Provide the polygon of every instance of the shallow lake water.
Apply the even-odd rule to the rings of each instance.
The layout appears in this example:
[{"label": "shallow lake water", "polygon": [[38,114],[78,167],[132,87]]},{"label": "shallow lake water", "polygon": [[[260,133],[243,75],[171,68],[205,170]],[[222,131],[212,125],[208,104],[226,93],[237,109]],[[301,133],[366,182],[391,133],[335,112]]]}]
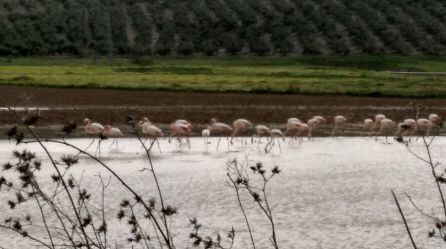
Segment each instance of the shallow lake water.
[{"label": "shallow lake water", "polygon": [[[411,155],[404,146],[398,143],[385,144],[382,137],[377,141],[371,138],[318,138],[302,143],[281,141],[281,149],[276,145],[269,154],[262,149],[266,143],[242,145],[240,137],[228,151],[226,139],[222,139],[220,150],[216,151],[217,138],[211,138],[207,153],[202,138],[191,138],[191,150],[184,143],[181,149],[176,141],[160,140],[162,154],[155,145],[153,152],[153,161],[167,203],[178,207],[178,214],[171,220],[177,248],[186,248],[190,228],[188,218],[197,217],[206,233],[225,233],[233,226],[236,231],[235,248],[250,248],[247,230],[234,193],[227,183],[226,163],[235,158],[241,160],[260,161],[268,168],[278,165],[282,172],[270,182],[269,193],[278,234],[279,246],[285,248],[327,249],[336,248],[410,248],[410,242],[390,191],[394,190],[399,197],[414,236],[420,248],[439,248],[445,245],[437,239],[428,239],[427,233],[433,229],[432,221],[418,213],[404,196],[404,192],[410,194],[419,207],[429,214],[441,215],[441,204],[428,166]],[[146,157],[136,139],[121,139],[118,147],[109,147],[110,141],[104,141],[100,158],[146,198],[156,195],[152,179],[147,171],[140,170],[148,166]],[[109,224],[110,240],[116,241],[120,248],[132,248],[126,241],[129,229],[125,221],[120,222],[115,218],[119,208],[119,203],[126,194],[125,189],[114,178],[106,194],[106,213],[111,219]],[[71,174],[77,178],[82,178],[82,185],[91,191],[93,196],[100,195],[98,173],[105,177],[110,174],[86,156],[80,156],[80,163],[72,169]],[[270,230],[267,222],[250,198],[244,196],[249,219],[252,223],[254,236],[257,242],[257,248],[272,248],[268,240]],[[52,184],[50,168],[41,148],[36,145],[17,146],[7,141],[0,141],[0,164],[12,160],[11,152],[15,149],[21,150],[27,148],[41,156],[44,167],[39,175],[46,184]],[[7,248],[30,248],[33,243],[0,228],[0,246]],[[435,140],[432,146],[433,158],[437,161],[445,161],[446,138],[440,137]],[[12,213],[7,206],[8,193],[0,192],[1,221]],[[48,144],[49,149],[57,158],[74,152],[60,145]],[[26,203],[18,206],[14,212],[21,211],[38,217],[38,210]],[[86,139],[66,140],[81,147],[86,147],[90,141]],[[424,148],[419,140],[411,147],[425,157]],[[30,230],[38,237],[46,237],[43,230]],[[89,150],[94,153],[93,147]]]}]

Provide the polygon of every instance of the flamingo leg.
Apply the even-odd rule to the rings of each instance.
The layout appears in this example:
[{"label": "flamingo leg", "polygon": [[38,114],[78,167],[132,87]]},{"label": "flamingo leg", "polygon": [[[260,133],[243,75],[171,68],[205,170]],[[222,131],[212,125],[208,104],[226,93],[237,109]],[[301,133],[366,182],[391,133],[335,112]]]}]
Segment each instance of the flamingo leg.
[{"label": "flamingo leg", "polygon": [[112,142],[109,146],[110,149],[113,145],[114,143],[115,145],[115,137],[114,139],[113,137]]},{"label": "flamingo leg", "polygon": [[86,152],[93,144],[95,142],[95,138],[94,137],[92,141],[85,149]]},{"label": "flamingo leg", "polygon": [[268,153],[268,147],[271,146],[270,149],[271,147],[270,152],[272,148],[271,143],[273,140],[270,141],[269,140],[265,147],[265,152]]},{"label": "flamingo leg", "polygon": [[331,136],[333,137],[335,135],[338,128],[338,127],[336,124],[335,127],[333,129]]},{"label": "flamingo leg", "polygon": [[260,146],[261,141],[261,137],[262,136],[258,135],[259,139],[258,137],[257,146],[258,151]]},{"label": "flamingo leg", "polygon": [[231,141],[230,139],[231,144],[233,144],[233,140],[234,138],[237,134],[239,130],[239,128],[235,128],[232,134],[231,135]]},{"label": "flamingo leg", "polygon": [[159,141],[158,138],[155,138],[155,140],[159,149],[160,154],[162,154]]},{"label": "flamingo leg", "polygon": [[217,144],[217,152],[219,150],[219,146],[221,139],[221,138],[220,136]]},{"label": "flamingo leg", "polygon": [[101,156],[101,147],[102,139],[100,139],[98,143],[98,145],[95,152],[95,157],[98,152],[98,158],[102,157]]},{"label": "flamingo leg", "polygon": [[190,137],[188,135],[186,138],[187,144],[188,142],[189,152],[191,149]]},{"label": "flamingo leg", "polygon": [[227,141],[227,150],[229,151],[230,150],[230,146],[229,137],[226,137]]}]

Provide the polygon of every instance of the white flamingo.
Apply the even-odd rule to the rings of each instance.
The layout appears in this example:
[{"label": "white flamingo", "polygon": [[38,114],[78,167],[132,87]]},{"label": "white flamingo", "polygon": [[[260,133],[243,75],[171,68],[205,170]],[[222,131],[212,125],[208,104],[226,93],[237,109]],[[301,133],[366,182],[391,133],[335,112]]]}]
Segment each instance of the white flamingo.
[{"label": "white flamingo", "polygon": [[322,125],[326,123],[326,119],[321,116],[313,116],[312,118],[307,121],[307,122],[309,129],[308,134],[311,139],[313,132],[317,129]]},{"label": "white flamingo", "polygon": [[386,142],[387,144],[388,142],[388,134],[394,134],[394,130],[395,130],[396,123],[390,119],[386,118],[385,118],[380,121],[380,128],[378,134],[383,135],[385,136]]},{"label": "white flamingo", "polygon": [[267,137],[267,142],[269,142],[268,137],[270,134],[270,129],[265,125],[258,125],[255,127],[256,131],[256,135],[258,138],[258,142],[257,140],[258,145],[258,147],[261,142],[262,135],[263,136]]},{"label": "white flamingo", "polygon": [[443,124],[442,118],[438,115],[436,114],[430,114],[428,118],[431,123],[431,128],[432,130],[432,127],[437,134],[440,130]]},{"label": "white flamingo", "polygon": [[287,120],[287,123],[294,122],[303,122],[299,119],[294,117],[290,118]]},{"label": "white flamingo", "polygon": [[275,140],[277,140],[280,151],[281,151],[281,147],[279,138],[282,137],[282,138],[285,142],[285,137],[281,130],[279,129],[271,129],[270,132],[270,140],[265,149],[267,152],[267,147],[270,146],[270,150],[269,151],[275,146]]},{"label": "white flamingo", "polygon": [[220,136],[217,145],[217,150],[218,152],[220,142],[221,140],[221,135],[225,135],[226,137],[228,149],[229,151],[230,146],[229,137],[233,131],[233,128],[227,124],[220,122],[215,118],[213,118],[212,120],[211,118],[210,124],[208,127],[209,130],[211,134],[217,134]]},{"label": "white flamingo", "polygon": [[208,141],[210,134],[210,130],[208,129],[203,129],[202,131],[202,135],[204,142],[205,151],[207,152],[208,150],[208,146],[209,142]]},{"label": "white flamingo", "polygon": [[[87,118],[85,118],[83,122],[84,124],[84,130],[89,134],[101,136],[103,131],[104,131],[104,126],[99,123],[91,123],[91,120]],[[100,155],[100,147],[102,140],[102,138],[99,138],[99,140],[98,145],[96,149],[95,154],[99,151],[99,157]],[[85,150],[89,150],[88,149],[94,142],[96,138],[93,138],[93,141],[89,144]]]},{"label": "white flamingo", "polygon": [[374,127],[374,121],[371,119],[365,119],[362,126],[363,131],[362,134],[363,136],[367,134],[369,136],[371,135]]},{"label": "white flamingo", "polygon": [[337,130],[341,128],[344,132],[347,121],[347,120],[344,116],[338,115],[339,116],[335,116],[333,120],[334,120],[334,127],[331,136],[337,135],[336,134]]}]

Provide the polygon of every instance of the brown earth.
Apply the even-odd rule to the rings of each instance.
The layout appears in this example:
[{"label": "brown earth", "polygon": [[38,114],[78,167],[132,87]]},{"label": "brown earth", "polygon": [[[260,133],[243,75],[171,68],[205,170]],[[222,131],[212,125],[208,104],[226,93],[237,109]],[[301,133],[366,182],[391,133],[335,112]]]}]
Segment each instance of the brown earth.
[{"label": "brown earth", "polygon": [[[156,124],[167,124],[176,119],[184,118],[195,124],[197,131],[212,118],[216,117],[221,121],[229,123],[238,118],[247,118],[256,124],[260,123],[269,124],[282,124],[290,117],[297,117],[305,121],[315,115],[323,115],[330,122],[335,115],[343,115],[347,117],[352,127],[358,128],[363,119],[372,117],[377,113],[382,113],[394,120],[400,120],[414,116],[412,104],[421,104],[424,108],[421,115],[427,115],[433,111],[446,118],[446,99],[424,99],[336,96],[287,95],[220,93],[190,93],[113,90],[41,88],[9,86],[0,86],[1,99],[0,106],[31,107],[50,108],[41,110],[41,117],[40,126],[45,127],[58,125],[71,121],[75,121],[79,123],[86,117],[104,124],[110,124],[123,127],[126,114],[139,118],[147,116]],[[4,128],[17,122],[16,118],[6,111],[0,111],[0,125]],[[326,126],[327,132],[331,126]]]}]

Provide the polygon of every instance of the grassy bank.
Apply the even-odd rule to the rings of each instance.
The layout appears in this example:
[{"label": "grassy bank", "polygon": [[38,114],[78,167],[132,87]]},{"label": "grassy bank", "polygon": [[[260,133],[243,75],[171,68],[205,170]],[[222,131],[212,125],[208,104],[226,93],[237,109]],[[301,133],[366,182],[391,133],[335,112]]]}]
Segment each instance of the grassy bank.
[{"label": "grassy bank", "polygon": [[298,93],[307,94],[343,94],[373,96],[416,97],[446,97],[446,76],[434,75],[402,75],[391,73],[396,71],[446,72],[446,57],[432,57],[368,56],[348,57],[304,56],[302,57],[223,57],[161,58],[157,57],[137,59],[125,58],[92,60],[88,58],[81,59],[62,57],[52,58],[0,58],[0,84],[54,87],[80,87],[149,90],[228,92],[285,93],[292,94]]}]

